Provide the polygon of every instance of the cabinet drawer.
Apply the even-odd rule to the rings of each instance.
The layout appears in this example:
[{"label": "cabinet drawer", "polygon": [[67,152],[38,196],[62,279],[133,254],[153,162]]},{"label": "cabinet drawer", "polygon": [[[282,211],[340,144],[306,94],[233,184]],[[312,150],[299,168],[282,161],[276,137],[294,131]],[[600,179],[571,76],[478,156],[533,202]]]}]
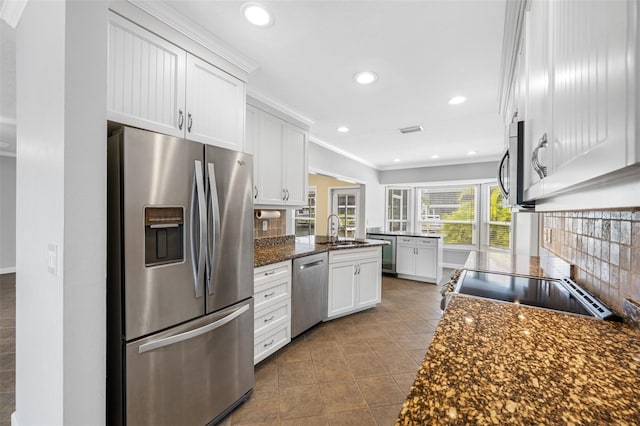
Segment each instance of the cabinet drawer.
[{"label": "cabinet drawer", "polygon": [[284,323],[290,323],[290,302],[288,299],[287,301],[273,305],[274,306],[269,305],[266,309],[260,311],[256,311],[254,317],[254,334],[257,336],[266,332],[271,328],[276,329]]},{"label": "cabinet drawer", "polygon": [[407,237],[398,237],[397,240],[397,244],[410,245],[414,245],[416,242],[417,238]]},{"label": "cabinet drawer", "polygon": [[254,288],[257,288],[267,283],[284,279],[290,279],[291,273],[291,262],[288,261],[278,263],[257,268],[254,271]]},{"label": "cabinet drawer", "polygon": [[273,331],[255,339],[254,348],[254,365],[275,352],[290,342],[290,325],[283,325],[282,327],[278,328]]},{"label": "cabinet drawer", "polygon": [[284,280],[273,283],[269,283],[256,289],[254,295],[255,311],[260,310],[270,305],[286,300],[290,300],[289,280]]},{"label": "cabinet drawer", "polygon": [[416,239],[417,241],[416,242],[418,246],[430,246],[435,247],[437,244],[437,240],[432,238],[418,238]]},{"label": "cabinet drawer", "polygon": [[357,249],[351,249],[332,251],[329,252],[329,263],[346,262],[356,261],[369,258],[381,257],[381,246],[376,246],[371,248]]}]

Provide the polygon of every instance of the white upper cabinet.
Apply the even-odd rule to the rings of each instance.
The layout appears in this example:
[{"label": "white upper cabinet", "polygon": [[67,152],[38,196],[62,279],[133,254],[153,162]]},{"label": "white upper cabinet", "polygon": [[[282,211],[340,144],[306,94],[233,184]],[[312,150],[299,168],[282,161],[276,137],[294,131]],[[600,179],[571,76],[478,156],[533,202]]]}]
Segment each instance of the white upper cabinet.
[{"label": "white upper cabinet", "polygon": [[115,14],[110,13],[109,18],[108,43],[108,88],[107,101],[108,119],[142,128],[180,137],[184,135],[185,83],[186,52],[174,45]]},{"label": "white upper cabinet", "polygon": [[274,115],[249,105],[247,109],[247,134],[254,153],[254,204],[280,206],[302,206],[307,204],[308,148],[308,132]]},{"label": "white upper cabinet", "polygon": [[243,147],[245,120],[245,86],[242,81],[188,53],[187,58],[187,94],[186,98],[187,106],[186,130],[188,138],[196,141],[240,151]]},{"label": "white upper cabinet", "polygon": [[[640,176],[640,139],[636,137],[638,86],[637,62],[639,9],[637,2],[632,0],[610,1],[531,0],[524,17],[524,27],[511,87],[519,86],[518,96],[526,98],[511,101],[518,106],[519,119],[525,121],[525,158],[524,183],[526,200],[536,200],[536,210],[607,208],[636,206],[640,201],[640,193],[633,189]],[[524,91],[517,74],[524,69]]]},{"label": "white upper cabinet", "polygon": [[109,59],[107,116],[109,120],[167,134],[239,151],[243,149],[245,123],[245,84],[240,80],[114,13],[109,14]]}]

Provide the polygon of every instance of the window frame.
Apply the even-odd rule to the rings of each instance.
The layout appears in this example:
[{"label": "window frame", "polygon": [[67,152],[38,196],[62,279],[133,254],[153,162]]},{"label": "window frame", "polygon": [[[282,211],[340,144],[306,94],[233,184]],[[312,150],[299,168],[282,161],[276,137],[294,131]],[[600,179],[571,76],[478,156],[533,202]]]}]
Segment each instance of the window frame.
[{"label": "window frame", "polygon": [[[513,214],[511,214],[509,222],[491,221],[491,192],[495,189],[501,190],[496,182],[485,184],[483,190],[485,193],[485,202],[483,207],[484,213],[483,223],[484,243],[484,247],[491,250],[497,250],[509,252],[513,249]],[[490,237],[491,231],[491,225],[505,226],[509,226],[509,247],[507,248],[496,246],[492,246]]]},{"label": "window frame", "polygon": [[[412,230],[413,214],[413,208],[412,208],[414,192],[414,187],[406,186],[386,186],[385,189],[385,227],[384,232],[406,232],[404,231],[391,231],[390,226],[391,223],[401,223],[406,222],[406,231],[409,232]],[[389,192],[392,190],[407,190],[407,219],[389,219]]]}]

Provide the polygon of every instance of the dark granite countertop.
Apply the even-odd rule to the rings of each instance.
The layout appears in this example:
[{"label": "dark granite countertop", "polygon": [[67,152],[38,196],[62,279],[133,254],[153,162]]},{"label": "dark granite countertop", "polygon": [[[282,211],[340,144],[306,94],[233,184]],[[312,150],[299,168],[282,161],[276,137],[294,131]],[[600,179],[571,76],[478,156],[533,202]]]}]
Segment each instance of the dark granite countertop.
[{"label": "dark granite countertop", "polygon": [[381,246],[389,243],[383,241],[363,239],[355,241],[351,245],[331,246],[322,243],[326,241],[326,237],[312,237],[289,238],[285,239],[273,240],[275,244],[255,244],[254,251],[254,267],[258,267],[270,264],[318,253],[326,252],[332,250],[340,250]]},{"label": "dark granite countertop", "polygon": [[575,425],[579,424],[618,425],[640,424],[640,332],[626,324],[603,321],[591,318],[456,294],[452,299],[436,331],[431,344],[395,425],[461,424],[552,424]]}]

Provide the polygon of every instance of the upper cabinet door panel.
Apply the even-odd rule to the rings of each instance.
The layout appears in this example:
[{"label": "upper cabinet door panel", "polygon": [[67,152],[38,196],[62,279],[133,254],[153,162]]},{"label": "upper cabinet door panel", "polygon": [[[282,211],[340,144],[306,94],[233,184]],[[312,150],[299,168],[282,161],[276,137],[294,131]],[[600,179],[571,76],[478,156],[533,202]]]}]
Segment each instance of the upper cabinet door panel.
[{"label": "upper cabinet door panel", "polygon": [[187,117],[186,122],[187,138],[201,142],[240,151],[243,147],[245,122],[245,86],[242,81],[188,53],[187,58]]},{"label": "upper cabinet door panel", "polygon": [[628,17],[632,10],[632,2],[599,0],[595,1],[562,1],[550,2],[553,78],[553,116],[552,165],[549,179],[545,181],[545,193],[549,194],[627,166],[627,148],[630,137],[628,133],[627,99],[631,94],[628,81],[628,58],[632,57],[628,37]]},{"label": "upper cabinet door panel", "polygon": [[308,176],[307,169],[307,134],[304,130],[292,125],[287,125],[285,142],[284,147],[284,163],[285,167],[284,186],[287,192],[287,205],[307,205],[307,180]]},{"label": "upper cabinet door panel", "polygon": [[261,115],[261,139],[259,149],[257,153],[258,171],[259,171],[257,185],[258,191],[256,204],[274,204],[278,205],[285,204],[285,197],[283,185],[283,175],[285,166],[283,162],[283,146],[284,136],[286,129],[283,121],[269,114],[265,113]]},{"label": "upper cabinet door panel", "polygon": [[110,12],[108,30],[108,74],[107,119],[175,136],[184,136],[183,123],[185,109],[185,76],[186,52],[174,45],[115,14]]}]

